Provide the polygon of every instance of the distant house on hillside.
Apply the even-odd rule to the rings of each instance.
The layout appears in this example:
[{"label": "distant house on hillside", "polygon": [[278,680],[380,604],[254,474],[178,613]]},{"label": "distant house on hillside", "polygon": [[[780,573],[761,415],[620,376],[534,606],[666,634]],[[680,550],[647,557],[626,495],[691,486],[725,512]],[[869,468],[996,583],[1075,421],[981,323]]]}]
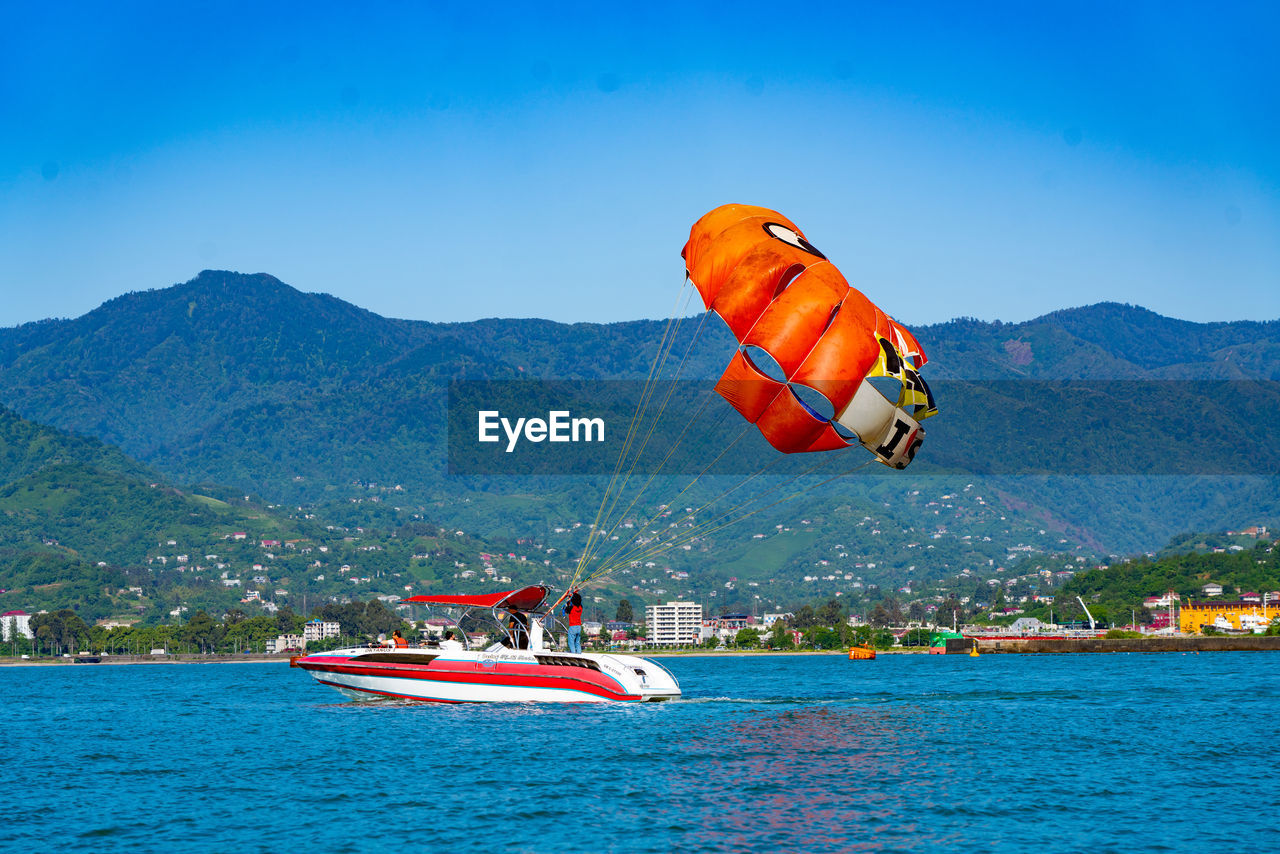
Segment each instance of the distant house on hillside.
[{"label": "distant house on hillside", "polygon": [[1223,592],[1223,588],[1221,584],[1211,582],[1202,586],[1202,592],[1205,596],[1212,597],[1221,596]]},{"label": "distant house on hillside", "polygon": [[108,631],[117,628],[125,627],[126,628],[131,627],[140,621],[132,618],[125,619],[117,618],[105,618],[96,621],[96,625]]}]

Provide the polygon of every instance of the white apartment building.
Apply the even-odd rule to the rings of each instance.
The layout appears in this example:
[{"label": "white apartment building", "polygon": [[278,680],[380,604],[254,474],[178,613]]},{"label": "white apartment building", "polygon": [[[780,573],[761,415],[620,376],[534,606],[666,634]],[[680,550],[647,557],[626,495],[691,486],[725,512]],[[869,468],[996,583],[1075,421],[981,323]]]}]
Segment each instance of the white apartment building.
[{"label": "white apartment building", "polygon": [[305,647],[305,642],[301,636],[290,634],[280,635],[276,640],[267,640],[265,643],[265,652],[268,654],[274,654],[281,653],[287,650],[301,649]]},{"label": "white apartment building", "polygon": [[30,615],[20,609],[4,613],[0,618],[0,640],[8,641],[19,635],[27,639],[32,639],[33,635],[30,626]]},{"label": "white apartment building", "polygon": [[702,627],[702,606],[696,603],[686,602],[669,602],[663,605],[650,605],[646,607],[646,618],[647,640],[649,644],[665,646],[683,644],[694,644],[698,642]]},{"label": "white apartment building", "polygon": [[304,626],[303,638],[306,643],[339,636],[340,632],[340,623],[333,621],[310,620]]}]

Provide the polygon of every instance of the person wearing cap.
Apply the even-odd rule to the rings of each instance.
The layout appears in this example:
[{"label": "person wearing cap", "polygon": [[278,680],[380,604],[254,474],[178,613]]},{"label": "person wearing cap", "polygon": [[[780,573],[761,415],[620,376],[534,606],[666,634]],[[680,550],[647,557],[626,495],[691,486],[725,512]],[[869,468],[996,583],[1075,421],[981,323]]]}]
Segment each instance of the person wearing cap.
[{"label": "person wearing cap", "polygon": [[507,608],[510,618],[508,625],[509,644],[512,648],[529,649],[529,631],[528,618],[515,607],[508,604]]}]

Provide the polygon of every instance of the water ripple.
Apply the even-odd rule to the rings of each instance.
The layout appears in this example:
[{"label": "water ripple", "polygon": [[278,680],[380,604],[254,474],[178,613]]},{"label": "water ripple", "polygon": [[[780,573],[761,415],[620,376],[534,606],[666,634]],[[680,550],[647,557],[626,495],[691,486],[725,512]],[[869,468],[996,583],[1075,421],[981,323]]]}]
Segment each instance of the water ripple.
[{"label": "water ripple", "polygon": [[400,702],[346,703],[297,671],[260,665],[0,669],[7,728],[0,784],[18,806],[0,826],[0,850],[85,846],[97,852],[314,849],[335,852],[401,847],[517,851],[722,852],[921,851],[1020,852],[1032,847],[1163,852],[1190,838],[1202,850],[1238,848],[1238,831],[1280,808],[1275,787],[1229,783],[1241,769],[1266,767],[1258,746],[1273,744],[1280,689],[1280,656],[1226,653],[1202,656],[898,656],[855,667],[839,657],[673,659],[669,663],[687,692],[679,702],[638,706],[440,706]]}]

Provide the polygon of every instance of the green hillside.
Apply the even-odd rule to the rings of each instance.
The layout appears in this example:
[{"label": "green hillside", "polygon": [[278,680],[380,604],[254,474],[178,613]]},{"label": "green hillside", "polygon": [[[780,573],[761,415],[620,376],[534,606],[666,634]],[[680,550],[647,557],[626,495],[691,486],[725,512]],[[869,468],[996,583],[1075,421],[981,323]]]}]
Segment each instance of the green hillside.
[{"label": "green hillside", "polygon": [[[534,551],[546,579],[570,572],[602,494],[604,477],[451,476],[447,473],[446,388],[453,379],[574,378],[587,381],[645,376],[664,322],[596,324],[504,319],[448,324],[388,319],[324,295],[303,293],[270,276],[207,271],[188,283],[120,296],[82,317],[0,329],[0,405],[0,483],[4,489],[3,543],[113,565],[163,557],[153,546],[173,540],[216,555],[223,551],[197,533],[226,525],[261,533],[260,539],[337,537],[341,531],[378,541],[379,551],[351,554],[380,571],[387,591],[395,574],[421,572],[420,582],[479,583],[459,577],[481,552]],[[1197,324],[1161,317],[1138,307],[1102,303],[1013,324],[961,320],[914,329],[931,357],[925,372],[943,396],[923,452],[911,470],[835,480],[663,556],[642,581],[618,574],[608,595],[642,600],[678,592],[740,607],[808,595],[927,584],[1019,563],[1057,565],[1157,549],[1181,530],[1211,531],[1280,521],[1280,442],[1269,438],[1280,369],[1280,323]],[[1163,397],[1118,400],[1101,420],[1066,380],[1168,381],[1189,379],[1262,381],[1241,397],[1199,412],[1183,385]],[[721,321],[684,320],[673,345],[687,377],[716,378],[734,347]],[[471,557],[415,562],[393,532],[415,524],[464,533]],[[685,486],[681,479],[658,479],[630,515],[637,526]],[[289,591],[346,591],[329,573],[297,571]],[[1214,445],[1172,448],[1150,438],[1161,434],[1225,436]],[[1205,461],[1232,475],[1159,476],[1160,465],[1197,466]],[[1053,399],[1003,381],[1057,382]],[[680,499],[697,508],[716,495],[710,481]],[[279,506],[251,521],[245,494]],[[845,552],[858,567],[834,573],[830,555]],[[962,397],[947,384],[977,379],[986,384]],[[37,422],[66,431],[56,449]],[[95,508],[119,510],[110,523],[94,521]],[[225,507],[196,499],[201,493],[232,500]],[[798,533],[804,517],[815,533]]]},{"label": "green hillside", "polygon": [[22,418],[8,408],[0,407],[0,483],[7,484],[32,474],[52,464],[82,463],[91,465],[103,471],[144,479],[154,473],[117,449],[95,438],[69,434]]},{"label": "green hillside", "polygon": [[[257,612],[268,602],[300,612],[331,599],[396,594],[407,586],[425,589],[444,576],[458,587],[456,562],[478,563],[476,555],[500,549],[472,537],[443,537],[443,530],[394,512],[382,529],[368,532],[321,523],[313,514],[266,506],[216,486],[206,495],[169,486],[156,474],[108,445],[28,422],[6,411],[0,413],[0,452],[5,480],[0,485],[0,611],[72,608],[85,620],[107,617],[168,619],[173,609]],[[478,583],[463,579],[459,586],[471,588]],[[258,597],[241,602],[255,588]]]},{"label": "green hillside", "polygon": [[[1202,588],[1209,581],[1223,585],[1223,600],[1234,600],[1243,592],[1267,593],[1280,590],[1280,552],[1272,541],[1262,540],[1247,548],[1236,546],[1237,551],[1223,552],[1169,554],[1156,559],[1146,558],[1123,561],[1076,575],[1064,584],[1055,599],[1054,608],[1057,619],[1084,619],[1084,614],[1075,597],[1082,598],[1095,618],[1117,624],[1128,623],[1132,613],[1147,619],[1142,603],[1146,597],[1161,596],[1170,591],[1176,593],[1182,602],[1205,599]],[[1028,610],[1031,615],[1047,615],[1047,607]]]}]

